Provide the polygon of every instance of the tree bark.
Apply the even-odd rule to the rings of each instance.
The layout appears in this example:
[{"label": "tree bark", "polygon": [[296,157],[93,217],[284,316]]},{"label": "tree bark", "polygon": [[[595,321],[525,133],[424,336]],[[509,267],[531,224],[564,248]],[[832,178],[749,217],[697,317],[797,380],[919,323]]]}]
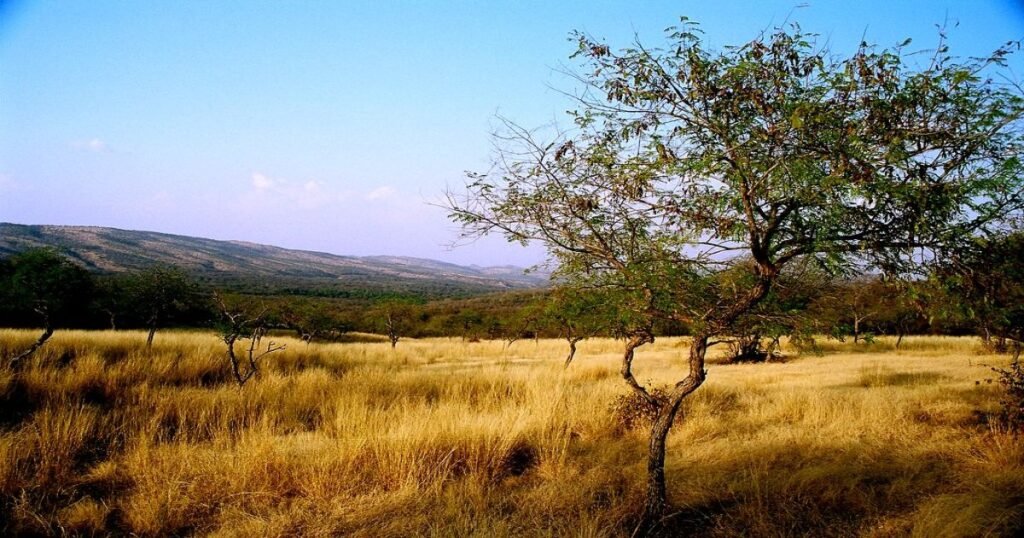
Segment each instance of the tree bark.
[{"label": "tree bark", "polygon": [[652,428],[648,450],[648,470],[647,491],[644,510],[640,523],[633,533],[634,536],[646,536],[657,528],[665,512],[667,505],[666,483],[664,469],[666,439],[684,398],[693,392],[704,382],[706,375],[704,364],[709,336],[705,335],[696,335],[693,339],[689,355],[689,373],[687,377],[675,385],[669,394],[668,402],[661,407]]},{"label": "tree bark", "polygon": [[647,330],[642,330],[628,337],[624,354],[621,374],[629,386],[640,396],[650,404],[655,406],[659,403],[646,389],[637,382],[631,371],[631,367],[634,356],[635,349],[647,343],[652,343],[654,338],[651,332]]},{"label": "tree bark", "polygon": [[577,343],[583,338],[573,337],[571,338],[566,338],[569,343],[569,352],[564,364],[564,368],[568,368],[573,360],[575,354],[577,350]]},{"label": "tree bark", "polygon": [[[758,281],[748,293],[707,323],[692,339],[688,363],[689,371],[687,377],[676,384],[669,393],[667,402],[661,407],[653,425],[649,442],[647,492],[643,514],[632,536],[649,536],[661,523],[668,503],[664,467],[666,440],[683,399],[696,390],[704,381],[707,375],[704,367],[709,338],[726,330],[736,319],[758,303],[768,294],[777,271],[773,266],[758,268]],[[637,338],[633,337],[627,345],[627,353],[624,359],[623,374],[634,389],[652,401],[657,402],[644,388],[638,385],[629,370],[634,347],[629,347]],[[651,342],[653,337],[648,333]]]},{"label": "tree bark", "polygon": [[387,333],[392,349],[396,347],[399,338],[394,318],[392,313],[388,312],[386,316],[386,329]]},{"label": "tree bark", "polygon": [[41,336],[27,349],[11,359],[9,363],[12,367],[17,367],[21,361],[28,358],[40,348],[52,335],[54,331],[51,325],[47,323]]},{"label": "tree bark", "polygon": [[151,348],[155,333],[158,328],[154,325],[150,325],[148,334],[146,344],[147,349]]},{"label": "tree bark", "polygon": [[112,310],[107,310],[106,312],[109,317],[110,326],[110,330],[115,331],[117,330],[116,323],[116,313]]}]

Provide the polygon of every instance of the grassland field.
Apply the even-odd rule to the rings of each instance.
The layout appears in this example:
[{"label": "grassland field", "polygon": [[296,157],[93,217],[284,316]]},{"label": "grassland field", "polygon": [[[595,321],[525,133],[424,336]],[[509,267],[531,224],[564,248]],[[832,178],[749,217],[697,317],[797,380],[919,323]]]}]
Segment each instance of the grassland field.
[{"label": "grassland field", "polygon": [[[563,369],[565,341],[469,342],[445,339],[402,340],[393,351],[386,342],[321,344],[280,337],[287,350],[264,357],[260,374],[240,389],[230,375],[222,343],[213,332],[161,332],[147,351],[144,332],[59,332],[17,372],[0,368],[0,535],[399,536],[628,536],[639,514],[645,479],[647,428],[623,426],[610,405],[628,390],[618,373],[622,342],[609,339],[586,340],[569,369]],[[708,382],[685,402],[683,417],[669,437],[667,470],[674,536],[1011,536],[1024,531],[1024,442],[985,420],[997,409],[1000,389],[989,367],[1007,365],[1009,357],[981,354],[972,338],[908,337],[898,352],[885,336],[868,345],[822,340],[820,355],[786,350],[785,362],[754,365],[709,364]],[[640,381],[666,386],[682,377],[686,338],[661,338],[638,351],[634,371]],[[0,356],[9,356],[30,344],[36,332],[0,329]]]}]

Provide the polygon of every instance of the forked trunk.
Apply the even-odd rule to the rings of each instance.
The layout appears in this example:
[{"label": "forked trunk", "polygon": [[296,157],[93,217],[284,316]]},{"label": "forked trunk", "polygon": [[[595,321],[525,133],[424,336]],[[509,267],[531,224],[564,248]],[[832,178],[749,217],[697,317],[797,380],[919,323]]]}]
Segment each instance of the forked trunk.
[{"label": "forked trunk", "polygon": [[660,409],[653,425],[649,442],[648,457],[648,472],[647,491],[644,510],[640,523],[634,531],[633,536],[646,536],[656,530],[664,516],[667,505],[666,483],[664,469],[666,440],[683,400],[705,381],[704,361],[707,349],[708,336],[698,335],[693,338],[689,355],[689,373],[687,377],[675,385],[668,395],[668,400]]},{"label": "forked trunk", "polygon": [[650,331],[641,331],[628,337],[623,358],[621,373],[626,382],[635,392],[652,406],[657,406],[658,402],[645,388],[638,383],[632,373],[631,368],[632,362],[634,358],[636,348],[648,343],[652,343],[655,339]]},{"label": "forked trunk", "polygon": [[[774,267],[759,269],[759,281],[742,299],[723,312],[709,330],[700,331],[693,336],[689,354],[688,375],[671,389],[664,404],[658,407],[659,411],[653,424],[649,443],[647,492],[644,509],[640,522],[634,531],[633,536],[648,536],[661,525],[667,506],[666,484],[664,469],[666,439],[684,398],[699,388],[706,378],[705,359],[710,335],[718,333],[762,300],[768,294],[777,271]],[[634,389],[650,397],[648,393],[636,383],[628,369],[633,349],[628,348],[623,374]]]},{"label": "forked trunk", "polygon": [[574,337],[572,338],[566,338],[569,343],[569,351],[568,355],[564,364],[564,368],[568,368],[573,360],[575,354],[577,350],[577,343],[582,339]]}]

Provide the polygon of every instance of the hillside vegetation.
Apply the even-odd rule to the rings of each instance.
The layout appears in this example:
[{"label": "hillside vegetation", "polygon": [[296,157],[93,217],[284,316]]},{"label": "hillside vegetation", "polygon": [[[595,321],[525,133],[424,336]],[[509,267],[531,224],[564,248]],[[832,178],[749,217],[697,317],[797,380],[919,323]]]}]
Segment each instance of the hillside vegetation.
[{"label": "hillside vegetation", "polygon": [[0,258],[35,248],[52,248],[95,273],[121,273],[137,271],[160,264],[180,267],[209,284],[245,292],[349,297],[372,296],[387,292],[405,293],[434,298],[460,296],[544,285],[547,274],[525,274],[522,268],[508,266],[494,267],[463,266],[426,259],[394,256],[341,256],[327,253],[296,250],[238,241],[223,241],[153,232],[82,226],[25,225],[0,223]]},{"label": "hillside vegetation", "polygon": [[[18,374],[0,370],[0,534],[287,536],[627,536],[640,513],[645,477],[646,426],[626,427],[611,405],[628,392],[618,372],[622,343],[607,338],[584,341],[573,367],[562,369],[565,341],[472,342],[444,339],[408,340],[392,351],[386,342],[308,345],[285,337],[288,349],[267,357],[260,375],[240,389],[230,377],[221,341],[211,332],[171,332],[145,349],[145,333],[62,331],[30,359]],[[798,355],[787,347],[788,362],[756,365],[710,364],[707,385],[685,401],[683,417],[669,438],[667,469],[672,498],[684,509],[670,518],[673,533],[702,536],[1008,536],[1024,530],[1024,446],[985,421],[998,406],[999,390],[989,366],[1006,365],[1006,356],[979,355],[973,338],[907,337],[897,352],[890,337],[866,344],[822,342],[822,355]],[[655,385],[670,383],[689,344],[685,338],[662,338],[638,351],[635,374]],[[0,330],[0,355],[7,356],[36,338],[32,331]]]}]

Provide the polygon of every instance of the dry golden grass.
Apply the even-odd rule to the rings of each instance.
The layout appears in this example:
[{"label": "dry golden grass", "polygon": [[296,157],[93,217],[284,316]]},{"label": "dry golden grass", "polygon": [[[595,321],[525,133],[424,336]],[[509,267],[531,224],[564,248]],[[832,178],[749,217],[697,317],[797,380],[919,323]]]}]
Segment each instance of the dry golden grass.
[{"label": "dry golden grass", "polygon": [[[635,520],[644,480],[646,431],[623,429],[608,408],[613,399],[627,390],[617,373],[620,341],[585,341],[571,369],[563,371],[564,341],[467,343],[440,339],[401,342],[395,351],[385,343],[313,344],[287,339],[288,350],[267,357],[261,375],[240,389],[232,383],[218,338],[208,333],[160,332],[150,353],[140,332],[58,332],[18,375],[0,369],[0,534],[287,536],[622,536]],[[999,398],[988,366],[1006,365],[1006,357],[978,355],[974,339],[912,336],[897,352],[889,338],[864,347],[822,341],[823,355],[792,356],[786,363],[755,365],[710,364],[708,381],[685,405],[685,418],[670,435],[667,467],[671,498],[680,510],[671,523],[674,533],[714,536],[999,536],[1024,531],[1024,442],[983,424]],[[687,345],[685,339],[662,338],[638,351],[637,378],[664,385],[677,380]],[[32,332],[0,330],[0,357],[33,340]]]}]

